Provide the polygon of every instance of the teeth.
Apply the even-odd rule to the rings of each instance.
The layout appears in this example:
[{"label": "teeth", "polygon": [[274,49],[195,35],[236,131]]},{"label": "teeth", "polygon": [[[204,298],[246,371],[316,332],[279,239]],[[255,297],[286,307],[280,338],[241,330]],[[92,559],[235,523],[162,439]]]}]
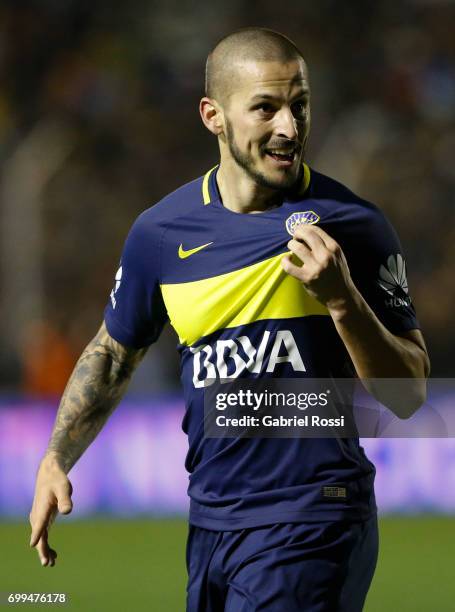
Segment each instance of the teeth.
[{"label": "teeth", "polygon": [[286,156],[289,156],[294,154],[294,151],[283,151],[273,150],[269,150],[269,153]]}]

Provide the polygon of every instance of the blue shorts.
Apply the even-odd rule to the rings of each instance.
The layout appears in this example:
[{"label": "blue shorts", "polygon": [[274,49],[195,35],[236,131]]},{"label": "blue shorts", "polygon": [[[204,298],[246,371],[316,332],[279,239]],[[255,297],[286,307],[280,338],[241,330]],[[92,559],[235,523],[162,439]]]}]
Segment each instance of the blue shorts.
[{"label": "blue shorts", "polygon": [[187,547],[187,566],[189,577],[187,591],[187,612],[361,612],[375,569],[378,551],[378,539],[377,518],[374,516],[364,522],[285,523],[264,527],[234,531],[212,531],[190,525]]}]

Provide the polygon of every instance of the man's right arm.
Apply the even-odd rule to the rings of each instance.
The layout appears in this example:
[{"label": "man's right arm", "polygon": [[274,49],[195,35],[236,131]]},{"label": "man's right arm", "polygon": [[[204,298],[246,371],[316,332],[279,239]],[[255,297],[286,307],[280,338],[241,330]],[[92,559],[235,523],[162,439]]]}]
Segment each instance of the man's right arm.
[{"label": "man's right arm", "polygon": [[67,385],[61,400],[50,441],[37,475],[35,494],[30,519],[32,530],[30,545],[36,546],[42,565],[54,565],[56,554],[49,546],[47,541],[48,529],[58,510],[65,515],[71,511],[71,485],[66,475],[97,435],[120,400],[125,392],[133,372],[146,352],[147,348],[135,349],[123,346],[111,337],[103,323],[99,331],[83,352],[76,365]]}]

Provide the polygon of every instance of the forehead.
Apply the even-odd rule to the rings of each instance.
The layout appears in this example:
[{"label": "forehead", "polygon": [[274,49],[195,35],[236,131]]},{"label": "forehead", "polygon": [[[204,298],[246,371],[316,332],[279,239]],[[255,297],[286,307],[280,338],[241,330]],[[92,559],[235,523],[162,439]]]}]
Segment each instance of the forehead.
[{"label": "forehead", "polygon": [[285,63],[276,61],[264,62],[249,61],[238,63],[235,68],[236,79],[233,87],[231,90],[231,97],[239,99],[248,99],[262,93],[267,93],[273,95],[282,95],[284,96],[293,95],[299,91],[309,91],[309,86],[307,68],[304,60],[293,60]]}]

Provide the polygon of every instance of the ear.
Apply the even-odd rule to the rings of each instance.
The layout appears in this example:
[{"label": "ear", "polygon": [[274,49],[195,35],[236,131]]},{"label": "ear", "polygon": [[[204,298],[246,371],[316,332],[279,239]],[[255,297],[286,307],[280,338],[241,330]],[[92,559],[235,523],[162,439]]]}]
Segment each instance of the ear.
[{"label": "ear", "polygon": [[215,100],[207,97],[203,97],[200,102],[199,109],[202,120],[207,129],[217,136],[223,132],[224,117],[222,109]]}]

